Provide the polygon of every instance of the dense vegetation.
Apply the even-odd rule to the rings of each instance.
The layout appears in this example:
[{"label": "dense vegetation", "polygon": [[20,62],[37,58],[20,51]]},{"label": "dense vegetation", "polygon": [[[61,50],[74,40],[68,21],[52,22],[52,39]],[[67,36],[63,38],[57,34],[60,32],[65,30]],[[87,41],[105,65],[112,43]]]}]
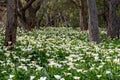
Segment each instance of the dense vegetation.
[{"label": "dense vegetation", "polygon": [[120,44],[119,46],[120,41],[119,37],[120,33],[120,0],[0,0],[0,80],[120,80]]},{"label": "dense vegetation", "polygon": [[8,51],[6,47],[4,45],[4,30],[0,29],[0,80],[51,80],[119,80],[120,78],[120,52],[120,44],[119,46],[120,40],[118,39],[113,40],[107,39],[106,39],[105,35],[106,33],[103,29],[101,32],[101,36],[102,43],[98,44],[99,45],[94,45],[94,43],[89,43],[88,34],[88,32],[80,32],[79,29],[67,28],[63,27],[57,28],[47,27],[49,28],[41,28],[38,30],[34,29],[34,30],[27,33],[24,31],[20,29],[18,29],[17,35],[17,39],[16,48],[12,51]]}]

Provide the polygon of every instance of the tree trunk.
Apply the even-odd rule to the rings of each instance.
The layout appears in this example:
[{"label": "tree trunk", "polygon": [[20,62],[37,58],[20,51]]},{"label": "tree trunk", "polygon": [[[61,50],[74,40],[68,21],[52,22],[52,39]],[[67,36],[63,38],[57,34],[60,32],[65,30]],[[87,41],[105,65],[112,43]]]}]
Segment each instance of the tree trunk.
[{"label": "tree trunk", "polygon": [[[36,18],[37,20],[36,15],[37,11],[40,9],[41,5],[44,0],[38,0],[35,6],[33,6],[33,5],[36,0],[25,0],[26,2],[26,4],[24,4],[24,7],[21,1],[20,0],[16,0],[18,1],[18,8],[17,12],[20,19],[20,22],[23,24],[24,28],[25,29],[29,31],[30,30],[31,30],[36,27],[37,23]],[[27,13],[29,14],[26,14]]]},{"label": "tree trunk", "polygon": [[6,4],[5,0],[0,0],[0,28],[4,26],[3,16],[4,16],[6,9]]},{"label": "tree trunk", "polygon": [[119,32],[119,30],[117,26],[116,13],[116,0],[109,0],[109,15],[108,22],[107,35],[109,37],[112,39],[117,37],[117,35]]},{"label": "tree trunk", "polygon": [[80,19],[80,25],[79,23],[81,31],[87,30],[88,28],[86,16],[87,16],[86,12],[85,8],[86,10],[86,4],[87,4],[86,0],[80,0],[80,9],[79,13]]},{"label": "tree trunk", "polygon": [[97,13],[96,0],[88,0],[88,7],[89,21],[89,37],[91,42],[95,42],[96,44],[100,43],[100,39],[98,25],[98,17]]},{"label": "tree trunk", "polygon": [[7,0],[7,24],[5,34],[5,46],[9,46],[13,47],[15,45],[16,41],[16,37],[17,25],[17,13],[16,15],[17,11],[16,1],[18,0]]},{"label": "tree trunk", "polygon": [[2,28],[3,24],[2,18],[3,14],[3,11],[1,7],[0,8],[0,28]]},{"label": "tree trunk", "polygon": [[26,17],[26,21],[24,27],[26,28],[24,29],[30,30],[34,29],[36,25],[37,21],[36,23],[36,13],[34,11],[33,7],[31,5],[28,9],[28,17]]}]

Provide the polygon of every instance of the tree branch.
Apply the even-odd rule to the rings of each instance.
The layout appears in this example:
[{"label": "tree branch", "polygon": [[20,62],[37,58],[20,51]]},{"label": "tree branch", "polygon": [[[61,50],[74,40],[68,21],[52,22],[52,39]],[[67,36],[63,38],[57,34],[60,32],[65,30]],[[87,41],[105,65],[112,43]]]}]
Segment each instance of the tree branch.
[{"label": "tree branch", "polygon": [[28,6],[31,6],[34,1],[37,1],[35,0],[27,0],[27,1],[26,5],[21,9],[24,11],[30,7]]},{"label": "tree branch", "polygon": [[36,12],[40,9],[41,5],[44,0],[39,0],[39,1],[35,7],[34,8],[34,12]]}]

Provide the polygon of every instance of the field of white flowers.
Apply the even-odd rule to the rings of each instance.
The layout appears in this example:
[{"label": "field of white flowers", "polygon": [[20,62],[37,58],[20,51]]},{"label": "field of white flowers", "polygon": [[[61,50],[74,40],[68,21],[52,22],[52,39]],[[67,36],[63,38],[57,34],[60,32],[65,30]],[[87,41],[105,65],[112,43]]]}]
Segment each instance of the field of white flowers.
[{"label": "field of white flowers", "polygon": [[106,35],[104,31],[101,32],[101,36],[102,40],[101,44],[97,45],[95,45],[91,43],[89,43],[88,38],[88,32],[80,32],[79,29],[65,28],[54,28],[48,27],[50,28],[41,28],[40,30],[36,30],[27,33],[22,30],[19,29],[17,35],[17,40],[16,49],[13,51],[9,51],[3,46],[4,44],[4,30],[0,29],[0,80],[120,80],[120,40],[106,40],[104,35]]}]

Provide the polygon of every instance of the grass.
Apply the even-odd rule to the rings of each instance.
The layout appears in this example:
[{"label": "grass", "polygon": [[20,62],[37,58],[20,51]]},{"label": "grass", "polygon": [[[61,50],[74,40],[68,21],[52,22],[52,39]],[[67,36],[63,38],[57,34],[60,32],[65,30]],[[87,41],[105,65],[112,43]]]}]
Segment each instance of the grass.
[{"label": "grass", "polygon": [[35,30],[32,32],[25,33],[23,30],[18,29],[16,49],[13,51],[9,51],[3,46],[4,42],[4,30],[0,30],[0,80],[119,80],[120,78],[120,44],[119,46],[120,41],[119,39],[113,40],[109,40],[105,39],[105,35],[106,33],[105,31],[101,31],[101,40],[102,42],[98,45],[94,45],[93,43],[89,43],[88,36],[88,32],[80,32],[79,29],[73,30],[75,29],[69,28],[63,28],[65,27],[59,28],[54,28],[48,27],[50,28],[42,28],[39,30]]}]

